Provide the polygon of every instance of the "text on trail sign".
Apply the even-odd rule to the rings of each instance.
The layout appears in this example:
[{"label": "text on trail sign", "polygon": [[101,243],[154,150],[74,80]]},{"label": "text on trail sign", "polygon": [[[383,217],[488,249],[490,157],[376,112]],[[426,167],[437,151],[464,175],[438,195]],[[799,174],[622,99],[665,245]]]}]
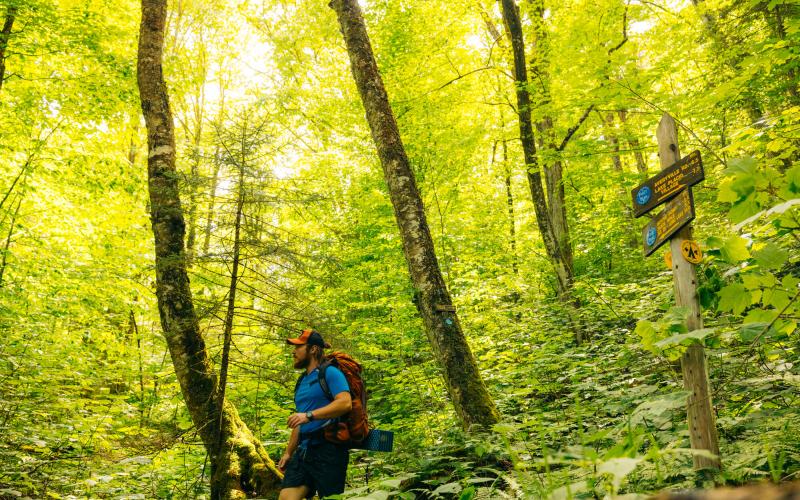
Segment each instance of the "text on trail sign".
[{"label": "text on trail sign", "polygon": [[682,190],[703,180],[705,175],[699,150],[696,150],[632,190],[634,214],[637,218],[655,207],[675,196]]},{"label": "text on trail sign", "polygon": [[649,223],[643,228],[644,251],[646,257],[651,254],[680,229],[689,222],[695,218],[694,205],[692,195],[690,189],[685,189],[666,204],[664,210],[651,219]]}]

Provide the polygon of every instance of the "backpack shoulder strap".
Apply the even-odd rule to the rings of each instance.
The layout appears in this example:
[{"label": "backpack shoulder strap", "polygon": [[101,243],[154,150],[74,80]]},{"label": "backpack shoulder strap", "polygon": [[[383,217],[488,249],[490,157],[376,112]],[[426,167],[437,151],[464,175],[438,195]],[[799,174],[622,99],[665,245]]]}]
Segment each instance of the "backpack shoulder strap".
[{"label": "backpack shoulder strap", "polygon": [[320,386],[323,392],[329,401],[333,401],[334,399],[327,381],[326,376],[327,369],[331,364],[330,360],[325,360],[319,367],[319,372],[318,377]]}]

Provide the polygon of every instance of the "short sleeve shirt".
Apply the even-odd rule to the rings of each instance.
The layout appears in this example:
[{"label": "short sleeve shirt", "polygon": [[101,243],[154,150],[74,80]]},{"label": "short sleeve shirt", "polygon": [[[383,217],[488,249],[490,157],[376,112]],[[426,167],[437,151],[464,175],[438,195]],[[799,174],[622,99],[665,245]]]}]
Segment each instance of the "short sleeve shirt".
[{"label": "short sleeve shirt", "polygon": [[[310,373],[304,376],[299,385],[295,394],[295,399],[296,411],[303,413],[321,408],[328,405],[330,401],[325,395],[319,383],[319,369],[317,368]],[[349,386],[345,377],[341,370],[333,366],[329,366],[326,370],[326,380],[331,393],[334,397],[343,392],[349,392]],[[330,420],[314,420],[301,426],[301,433],[309,433],[318,429],[327,424]]]}]

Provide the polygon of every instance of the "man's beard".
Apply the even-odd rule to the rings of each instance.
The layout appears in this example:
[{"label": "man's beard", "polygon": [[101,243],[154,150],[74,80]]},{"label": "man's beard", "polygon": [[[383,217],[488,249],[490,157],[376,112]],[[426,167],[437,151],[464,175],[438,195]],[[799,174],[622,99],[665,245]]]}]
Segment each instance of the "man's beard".
[{"label": "man's beard", "polygon": [[295,359],[294,362],[294,368],[297,369],[305,369],[308,367],[310,360],[308,356],[299,359]]}]

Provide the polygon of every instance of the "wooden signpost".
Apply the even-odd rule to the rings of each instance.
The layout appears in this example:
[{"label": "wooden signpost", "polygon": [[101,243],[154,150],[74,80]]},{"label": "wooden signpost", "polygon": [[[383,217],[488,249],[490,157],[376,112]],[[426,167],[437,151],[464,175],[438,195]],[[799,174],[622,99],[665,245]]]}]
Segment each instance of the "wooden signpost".
[{"label": "wooden signpost", "polygon": [[[690,312],[687,321],[688,332],[704,328],[697,290],[696,272],[693,264],[686,258],[699,262],[701,255],[699,248],[692,239],[691,221],[695,213],[691,187],[704,178],[700,154],[697,150],[681,160],[677,137],[678,133],[675,120],[665,113],[658,126],[657,137],[662,171],[632,191],[634,213],[638,216],[669,200],[663,212],[659,213],[648,223],[643,231],[645,256],[649,255],[669,238],[671,251],[671,268],[673,272],[676,305],[688,308]],[[695,450],[703,450],[707,453],[698,453],[693,456],[695,469],[719,469],[721,465],[717,432],[711,399],[710,387],[703,344],[693,342],[681,358],[684,387],[690,392],[687,402],[687,416],[691,447]]]}]

